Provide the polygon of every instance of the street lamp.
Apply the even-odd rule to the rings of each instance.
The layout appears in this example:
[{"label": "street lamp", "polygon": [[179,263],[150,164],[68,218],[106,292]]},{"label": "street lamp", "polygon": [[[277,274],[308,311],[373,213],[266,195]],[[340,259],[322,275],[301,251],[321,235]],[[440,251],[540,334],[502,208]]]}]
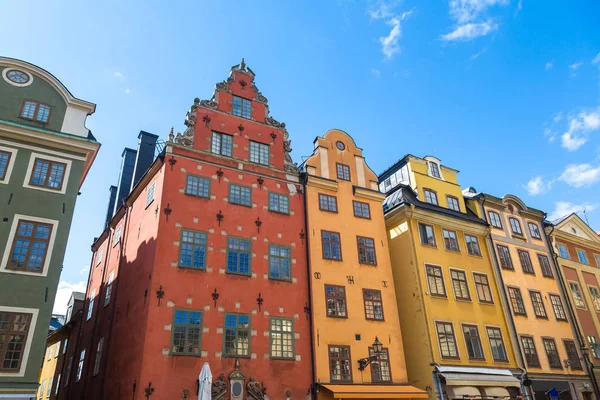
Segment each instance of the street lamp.
[{"label": "street lamp", "polygon": [[358,360],[359,366],[359,370],[362,371],[372,362],[378,360],[379,355],[382,353],[383,344],[379,341],[377,335],[372,345],[374,351],[374,355],[364,358]]}]

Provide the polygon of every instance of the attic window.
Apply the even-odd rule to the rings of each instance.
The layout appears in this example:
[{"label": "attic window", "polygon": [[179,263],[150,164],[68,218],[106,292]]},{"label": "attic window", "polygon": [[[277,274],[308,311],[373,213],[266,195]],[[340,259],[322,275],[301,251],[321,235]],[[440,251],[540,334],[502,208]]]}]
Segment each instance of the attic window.
[{"label": "attic window", "polygon": [[9,68],[5,68],[2,72],[2,76],[6,82],[14,86],[20,87],[24,87],[30,85],[33,79],[32,75],[24,71]]},{"label": "attic window", "polygon": [[430,161],[429,162],[429,174],[434,177],[440,179],[441,179],[441,175],[440,173],[439,166],[437,163]]},{"label": "attic window", "polygon": [[577,234],[577,232],[576,228],[572,227],[571,230],[573,234]]}]

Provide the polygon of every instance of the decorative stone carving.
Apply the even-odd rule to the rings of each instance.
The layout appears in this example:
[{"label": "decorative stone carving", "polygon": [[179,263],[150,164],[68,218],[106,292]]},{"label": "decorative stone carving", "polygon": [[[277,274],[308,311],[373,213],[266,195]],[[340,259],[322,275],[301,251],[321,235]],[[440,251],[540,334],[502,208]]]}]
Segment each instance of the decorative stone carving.
[{"label": "decorative stone carving", "polygon": [[217,379],[213,381],[211,391],[211,396],[213,400],[218,400],[222,398],[225,394],[227,390],[227,384],[225,380],[224,374],[221,374]]},{"label": "decorative stone carving", "polygon": [[216,88],[217,90],[228,91],[228,83],[227,81],[223,81],[216,84]]},{"label": "decorative stone carving", "polygon": [[203,107],[214,109],[216,110],[218,107],[218,103],[212,100],[202,100],[199,104]]},{"label": "decorative stone carving", "polygon": [[267,390],[261,383],[257,382],[256,382],[254,377],[250,377],[250,379],[246,386],[247,392],[251,399],[258,400],[264,400],[265,398],[265,394]]},{"label": "decorative stone carving", "polygon": [[252,85],[253,88],[257,90],[257,94],[256,99],[258,102],[263,102],[261,103],[267,104],[268,102],[267,98],[259,91],[258,90],[255,85]]},{"label": "decorative stone carving", "polygon": [[288,131],[284,129],[284,170],[296,174],[299,172],[298,168],[297,163],[294,163],[291,157],[290,152],[292,151],[291,144],[291,140],[289,140],[289,136]]},{"label": "decorative stone carving", "polygon": [[186,114],[186,119],[184,123],[187,127],[183,134],[178,133],[175,139],[175,143],[191,147],[194,143],[194,129],[196,121],[196,111],[201,102],[199,98],[195,98],[194,103]]},{"label": "decorative stone carving", "polygon": [[285,129],[285,123],[282,123],[278,121],[271,117],[266,117],[265,119],[265,123],[268,125],[273,126],[280,129]]}]

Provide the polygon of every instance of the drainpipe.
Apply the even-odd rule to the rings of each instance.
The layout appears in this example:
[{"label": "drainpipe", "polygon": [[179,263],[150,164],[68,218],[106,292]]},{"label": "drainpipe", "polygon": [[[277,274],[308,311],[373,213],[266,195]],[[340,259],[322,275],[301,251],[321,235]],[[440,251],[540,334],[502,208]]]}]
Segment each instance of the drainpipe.
[{"label": "drainpipe", "polygon": [[[585,367],[592,384],[596,399],[600,399],[600,389],[595,375],[594,374],[594,366],[589,358],[589,354],[583,350],[587,347],[586,344],[585,338],[582,333],[577,320],[575,310],[574,310],[567,294],[568,293],[566,284],[558,260],[558,255],[555,251],[553,245],[551,245],[550,237],[555,229],[554,225],[551,225],[551,230],[548,234],[544,228],[544,232],[548,246],[552,254],[552,260],[553,260],[560,287],[563,292],[568,312],[575,335],[579,342],[584,361]],[[544,220],[548,214],[544,212]]]},{"label": "drainpipe", "polygon": [[[105,383],[105,375],[110,353],[110,347],[112,335],[112,330],[114,326],[114,322],[115,313],[117,308],[118,288],[121,277],[118,277],[115,283],[113,304],[109,321],[109,328],[107,333],[106,348],[101,350],[107,355],[102,370],[102,377],[103,383],[101,387],[99,399],[103,398]],[[128,230],[127,230],[130,214],[130,210],[132,206],[128,206],[125,201],[126,210],[125,208],[125,220],[119,245],[119,254],[118,271],[121,275],[124,256],[125,239],[128,239]]]},{"label": "drainpipe", "polygon": [[[525,361],[521,349],[517,331],[510,306],[506,289],[501,270],[499,261],[496,254],[493,238],[490,230],[486,236],[488,242],[495,273],[496,277],[500,284],[501,288],[500,292],[507,312],[507,319],[514,345],[513,348],[516,348],[516,352],[520,366],[522,372],[520,376],[520,386],[521,392],[532,399],[534,394],[523,385],[523,381],[526,377]],[[483,205],[486,201],[486,197],[484,193],[481,193],[482,199],[483,200],[480,204],[483,218],[490,228],[490,225]]]},{"label": "drainpipe", "polygon": [[312,295],[312,286],[311,263],[309,247],[308,242],[309,244],[308,215],[307,187],[308,173],[304,173],[302,177],[302,183],[304,202],[304,227],[306,234],[305,252],[307,265],[308,298],[308,305],[310,309],[310,316],[309,320],[310,332],[311,356],[311,361],[313,381],[311,388],[311,399],[317,399],[317,387],[316,364],[315,352],[316,352],[314,336],[314,319]]}]

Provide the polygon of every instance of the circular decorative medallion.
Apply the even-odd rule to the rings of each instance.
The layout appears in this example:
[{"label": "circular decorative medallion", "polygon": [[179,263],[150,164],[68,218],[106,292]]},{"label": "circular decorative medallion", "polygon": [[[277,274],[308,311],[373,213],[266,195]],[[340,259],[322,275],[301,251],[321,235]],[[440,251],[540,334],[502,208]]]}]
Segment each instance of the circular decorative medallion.
[{"label": "circular decorative medallion", "polygon": [[339,141],[336,142],[336,147],[340,150],[345,150],[345,146],[343,142]]},{"label": "circular decorative medallion", "polygon": [[28,82],[30,78],[27,74],[21,71],[17,70],[11,70],[7,72],[6,77],[11,81],[18,84],[23,84]]},{"label": "circular decorative medallion", "polygon": [[242,392],[242,385],[241,383],[236,381],[236,382],[233,383],[232,388],[232,395],[236,397],[237,397],[241,396]]}]

